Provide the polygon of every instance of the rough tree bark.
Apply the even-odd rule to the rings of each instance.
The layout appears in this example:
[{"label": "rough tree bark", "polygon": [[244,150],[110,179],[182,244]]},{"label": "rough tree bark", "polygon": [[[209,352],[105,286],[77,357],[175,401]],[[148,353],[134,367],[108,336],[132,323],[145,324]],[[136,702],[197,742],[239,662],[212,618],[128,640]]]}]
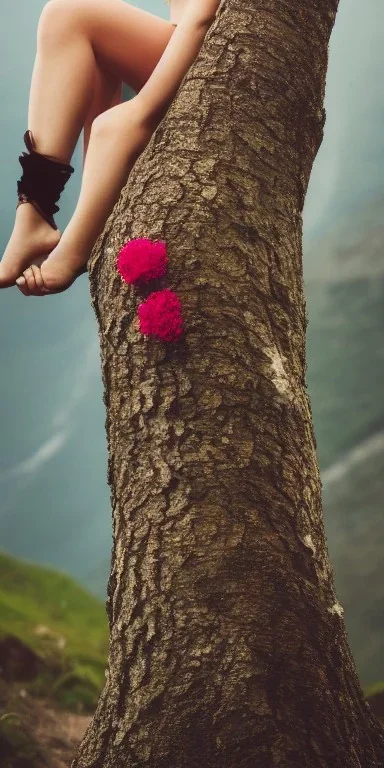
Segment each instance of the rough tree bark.
[{"label": "rough tree bark", "polygon": [[[305,336],[307,320],[302,274],[302,209],[313,162],[322,139],[325,116],[323,106],[329,40],[339,0],[223,0],[216,18],[172,105],[136,164],[89,262],[91,297],[99,328],[109,457],[108,475],[113,513],[113,551],[107,603],[110,631],[110,652],[105,686],[72,768],[243,768],[247,767],[376,768],[384,763],[384,730],[365,701],[347,639],[342,610],[336,595],[322,517],[321,485],[306,378]],[[122,243],[135,236],[167,240],[169,264],[167,276],[142,290],[122,283],[114,264]],[[136,308],[147,294],[164,286],[174,289],[182,300],[185,334],[176,344],[149,340],[138,332]]]}]

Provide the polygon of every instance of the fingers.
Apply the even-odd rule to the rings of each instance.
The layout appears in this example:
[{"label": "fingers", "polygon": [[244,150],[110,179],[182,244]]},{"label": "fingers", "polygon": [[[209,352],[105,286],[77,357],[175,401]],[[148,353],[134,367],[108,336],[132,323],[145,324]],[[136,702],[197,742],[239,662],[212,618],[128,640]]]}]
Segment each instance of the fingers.
[{"label": "fingers", "polygon": [[40,268],[33,264],[24,271],[22,276],[17,279],[16,283],[20,291],[26,296],[34,295],[35,296],[43,296],[47,294],[41,273]]},{"label": "fingers", "polygon": [[44,282],[42,276],[40,267],[33,264],[32,263],[31,268],[33,270],[35,281],[37,293],[34,295],[44,295],[46,291]]},{"label": "fingers", "polygon": [[16,279],[16,284],[19,290],[23,295],[28,296],[30,295],[30,292],[24,276],[23,275]]}]

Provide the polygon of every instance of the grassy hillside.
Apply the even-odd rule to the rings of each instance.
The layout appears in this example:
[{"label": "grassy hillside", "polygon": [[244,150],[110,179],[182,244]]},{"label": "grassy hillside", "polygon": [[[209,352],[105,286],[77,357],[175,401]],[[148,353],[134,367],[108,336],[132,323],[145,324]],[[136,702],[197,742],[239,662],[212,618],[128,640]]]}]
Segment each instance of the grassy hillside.
[{"label": "grassy hillside", "polygon": [[[5,680],[27,680],[23,686],[29,694],[53,697],[63,708],[78,712],[93,712],[104,684],[108,647],[108,629],[107,618],[104,604],[81,587],[70,577],[54,570],[25,562],[0,552],[0,662]],[[18,644],[17,639],[23,642]]]}]

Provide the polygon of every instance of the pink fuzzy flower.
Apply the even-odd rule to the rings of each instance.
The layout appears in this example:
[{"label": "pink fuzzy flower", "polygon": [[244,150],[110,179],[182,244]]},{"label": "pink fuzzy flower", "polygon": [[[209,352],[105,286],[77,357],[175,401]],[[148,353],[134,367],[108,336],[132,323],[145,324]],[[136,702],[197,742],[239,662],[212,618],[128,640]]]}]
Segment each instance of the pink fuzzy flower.
[{"label": "pink fuzzy flower", "polygon": [[159,240],[153,241],[148,238],[136,238],[126,242],[119,252],[116,263],[117,269],[124,281],[131,284],[145,282],[160,277],[165,274],[167,266],[166,242]]},{"label": "pink fuzzy flower", "polygon": [[140,322],[140,332],[144,334],[154,336],[164,341],[176,341],[182,333],[181,303],[176,293],[167,288],[163,290],[151,293],[147,299],[138,306],[138,315]]}]

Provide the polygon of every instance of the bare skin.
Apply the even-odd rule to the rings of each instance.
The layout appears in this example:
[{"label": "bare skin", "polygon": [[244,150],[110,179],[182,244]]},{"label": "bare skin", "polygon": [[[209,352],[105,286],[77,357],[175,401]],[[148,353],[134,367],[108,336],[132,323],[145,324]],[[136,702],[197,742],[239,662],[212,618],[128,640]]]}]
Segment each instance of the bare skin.
[{"label": "bare skin", "polygon": [[[36,59],[32,78],[28,120],[28,128],[32,131],[37,151],[69,163],[83,127],[85,159],[80,196],[75,212],[63,235],[51,228],[29,202],[17,208],[14,229],[0,265],[0,287],[9,287],[21,273],[25,281],[17,286],[24,295],[45,295],[66,290],[85,269],[93,246],[116,202],[131,169],[173,100],[181,81],[196,57],[217,9],[219,0],[197,0],[185,5],[188,0],[175,0],[172,23],[119,0],[50,0],[44,8],[39,21]],[[128,102],[120,104],[121,81],[128,82],[138,94]]]}]

